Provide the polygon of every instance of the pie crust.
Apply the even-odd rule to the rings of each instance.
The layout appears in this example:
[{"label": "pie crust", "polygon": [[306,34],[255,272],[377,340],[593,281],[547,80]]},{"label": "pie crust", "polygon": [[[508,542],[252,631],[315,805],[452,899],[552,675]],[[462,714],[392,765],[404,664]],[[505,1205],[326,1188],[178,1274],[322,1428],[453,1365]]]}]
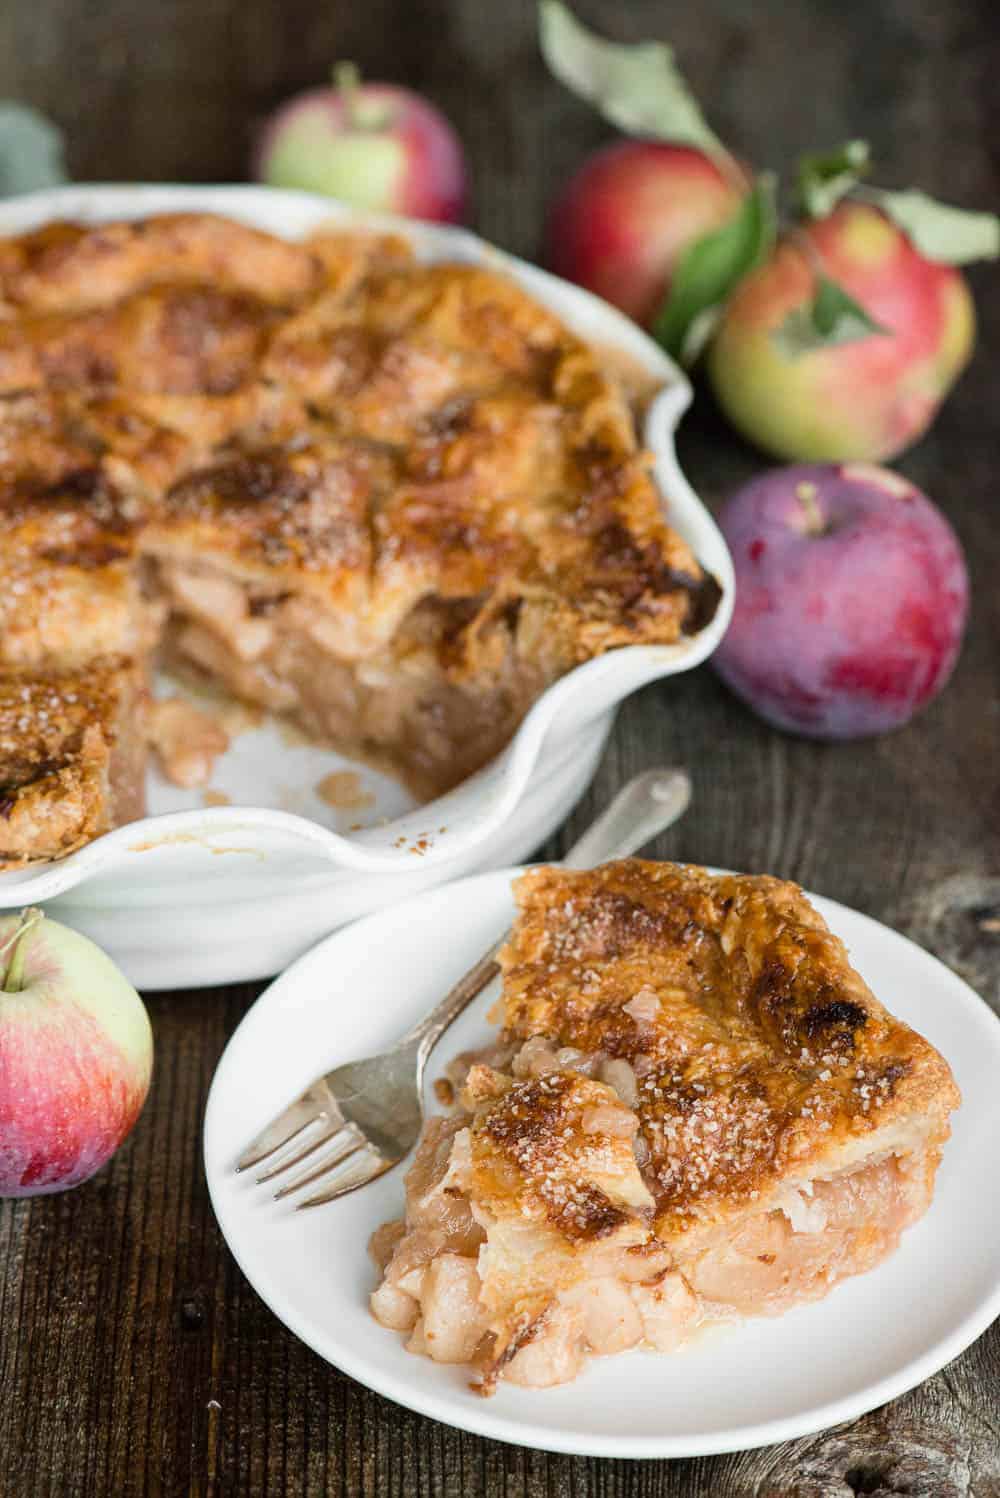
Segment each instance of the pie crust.
[{"label": "pie crust", "polygon": [[[0,244],[0,671],[75,672],[111,655],[129,657],[142,672],[155,650],[212,679],[243,700],[292,715],[312,736],[399,773],[421,797],[438,795],[493,758],[545,687],[575,665],[609,649],[634,643],[671,643],[710,620],[719,590],[664,519],[624,392],[596,354],[501,272],[463,264],[419,264],[400,238],[337,232],[292,244],[213,215],[184,214],[95,226],[56,224]],[[0,863],[55,857],[76,843],[8,841],[0,819]],[[81,842],[114,811],[110,803],[79,821]],[[13,770],[0,760],[0,794],[14,787]]]}]

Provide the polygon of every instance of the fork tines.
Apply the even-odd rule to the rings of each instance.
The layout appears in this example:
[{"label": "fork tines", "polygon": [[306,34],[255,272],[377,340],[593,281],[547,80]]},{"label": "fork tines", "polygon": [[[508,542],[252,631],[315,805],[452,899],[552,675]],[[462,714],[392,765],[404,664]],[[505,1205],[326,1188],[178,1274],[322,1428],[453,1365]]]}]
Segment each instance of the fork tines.
[{"label": "fork tines", "polygon": [[305,1186],[324,1181],[324,1189],[295,1204],[297,1208],[323,1204],[371,1180],[388,1168],[388,1163],[355,1124],[346,1121],[329,1094],[321,1095],[316,1087],[304,1092],[247,1147],[235,1165],[239,1173],[270,1162],[255,1178],[257,1184],[274,1182],[302,1164],[306,1167],[285,1181],[273,1193],[275,1199],[284,1199]]}]

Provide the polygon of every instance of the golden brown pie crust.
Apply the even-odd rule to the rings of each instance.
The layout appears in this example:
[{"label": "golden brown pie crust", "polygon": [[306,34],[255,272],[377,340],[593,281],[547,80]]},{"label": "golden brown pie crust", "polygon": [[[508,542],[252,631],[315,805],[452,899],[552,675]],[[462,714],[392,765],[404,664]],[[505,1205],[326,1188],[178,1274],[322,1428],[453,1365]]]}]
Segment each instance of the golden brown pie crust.
[{"label": "golden brown pie crust", "polygon": [[625,397],[598,357],[501,272],[464,265],[418,265],[400,238],[332,232],[295,245],[212,215],[172,215],[101,226],[62,224],[0,242],[0,669],[71,669],[111,652],[146,659],[168,616],[167,649],[248,700],[294,714],[310,733],[391,766],[424,795],[441,792],[493,757],[542,689],[573,665],[621,644],[673,642],[710,618],[719,590],[664,519]]},{"label": "golden brown pie crust", "polygon": [[3,782],[0,792],[0,866],[17,866],[42,857],[57,858],[115,826],[141,816],[144,797],[145,733],[146,692],[141,669],[127,658],[113,657],[90,661],[84,669],[0,673],[0,760]]},{"label": "golden brown pie crust", "polygon": [[504,972],[503,1025],[518,1040],[542,1033],[559,1045],[606,1052],[639,1067],[637,1112],[651,1155],[646,1177],[655,1183],[657,1235],[694,1239],[770,1191],[791,1171],[815,1173],[869,1148],[872,1139],[917,1116],[941,1143],[959,1098],[947,1064],[931,1045],[885,1009],[850,964],[846,950],[797,886],[768,876],[712,875],[700,868],[633,859],[584,873],[545,867],[529,871],[516,884],[520,920],[500,959]]}]

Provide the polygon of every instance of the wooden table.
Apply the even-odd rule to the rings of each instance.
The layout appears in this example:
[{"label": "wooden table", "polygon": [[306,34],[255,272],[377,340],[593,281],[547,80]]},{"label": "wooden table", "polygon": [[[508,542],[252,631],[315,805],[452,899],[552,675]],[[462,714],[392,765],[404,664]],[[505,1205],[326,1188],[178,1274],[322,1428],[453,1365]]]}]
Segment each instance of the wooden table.
[{"label": "wooden table", "polygon": [[[1000,1493],[1000,1327],[913,1394],[843,1429],[755,1453],[676,1463],[598,1461],[520,1450],[467,1436],[401,1410],[327,1367],[279,1324],[242,1279],[213,1222],[200,1161],[200,1126],[207,1089],[221,1050],[258,990],[257,986],[152,996],[158,1062],[152,1095],[132,1141],[92,1184],[63,1196],[0,1205],[0,1495],[4,1498],[121,1498],[141,1494],[542,1498],[848,1498],[851,1494],[986,1498]],[[996,1005],[1000,999],[1000,807],[997,795],[1000,523],[996,437],[1000,312],[995,270],[974,271],[981,318],[980,353],[934,430],[900,465],[952,517],[966,548],[973,580],[973,622],[956,676],[942,699],[901,734],[843,747],[816,746],[769,731],[733,700],[708,670],[651,688],[626,704],[595,784],[564,832],[543,851],[555,855],[629,773],[655,763],[687,763],[695,777],[695,804],[658,854],[788,876],[894,924],[946,959]],[[497,243],[531,256],[551,190],[609,131],[546,76],[535,46],[532,0],[101,0],[10,0],[0,8],[0,94],[25,98],[51,113],[69,133],[71,173],[79,179],[239,180],[253,120],[341,56],[430,92],[454,118],[475,168],[475,225]],[[704,0],[693,6],[654,0],[580,0],[579,13],[625,39],[668,33],[722,134],[748,159],[786,167],[796,151],[867,134],[887,184],[914,184],[969,205],[996,206],[1000,192],[1000,32],[994,0]],[[682,459],[697,487],[714,503],[762,463],[723,427],[704,396],[683,430]],[[995,1184],[996,1161],[986,1161],[983,1184]]]}]

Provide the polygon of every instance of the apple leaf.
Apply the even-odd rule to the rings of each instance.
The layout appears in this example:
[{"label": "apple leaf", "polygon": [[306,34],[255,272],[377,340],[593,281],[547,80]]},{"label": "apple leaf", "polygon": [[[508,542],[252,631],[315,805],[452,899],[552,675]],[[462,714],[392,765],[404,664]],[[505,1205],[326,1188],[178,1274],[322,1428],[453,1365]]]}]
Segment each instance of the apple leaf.
[{"label": "apple leaf", "polygon": [[67,179],[63,159],[63,134],[43,115],[33,108],[9,101],[0,101],[0,198],[63,184]]},{"label": "apple leaf", "polygon": [[851,140],[835,150],[827,153],[806,155],[800,158],[797,170],[796,193],[798,203],[808,218],[817,219],[826,217],[836,205],[857,183],[870,167],[870,153],[868,143],[862,140]]},{"label": "apple leaf", "polygon": [[940,203],[918,189],[893,192],[877,189],[869,194],[907,235],[919,253],[929,259],[955,265],[1000,257],[1000,218],[993,213],[969,211]]},{"label": "apple leaf", "polygon": [[684,251],[672,278],[669,294],[653,325],[654,336],[670,354],[686,365],[695,361],[713,331],[722,306],[738,282],[766,256],[774,240],[776,222],[774,177],[763,173],[731,219],[719,228],[697,239]]},{"label": "apple leaf", "polygon": [[664,43],[651,41],[631,45],[608,42],[585,27],[560,0],[541,0],[539,11],[539,39],[544,58],[554,76],[577,95],[594,104],[606,119],[627,133],[687,144],[702,149],[716,158],[728,155],[708,124],[675,63],[672,49]]},{"label": "apple leaf", "polygon": [[816,351],[855,342],[873,335],[891,336],[891,331],[873,320],[865,309],[836,283],[824,275],[818,275],[813,301],[792,309],[783,322],[770,336],[784,356],[795,358]]}]

